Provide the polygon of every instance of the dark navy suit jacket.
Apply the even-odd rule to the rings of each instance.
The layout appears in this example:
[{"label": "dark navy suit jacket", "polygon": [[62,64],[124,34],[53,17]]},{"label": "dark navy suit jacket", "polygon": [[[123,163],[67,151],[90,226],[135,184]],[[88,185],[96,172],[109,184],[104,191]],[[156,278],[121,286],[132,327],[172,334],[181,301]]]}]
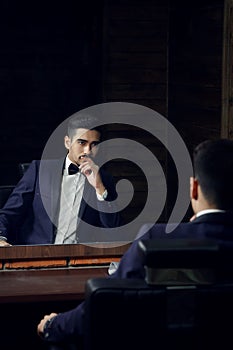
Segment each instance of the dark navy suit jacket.
[{"label": "dark navy suit jacket", "polygon": [[[138,241],[140,239],[144,240],[153,239],[174,238],[205,239],[207,238],[215,241],[214,242],[229,246],[233,245],[233,222],[232,213],[214,213],[204,215],[197,218],[192,222],[188,223],[181,223],[175,230],[168,234],[166,234],[166,224],[156,224],[151,228],[141,237],[135,240],[127,251],[123,256],[120,262],[118,269],[109,278],[135,278],[144,279],[145,277],[144,262],[144,256],[139,252]],[[82,333],[83,320],[85,301],[76,308],[58,315],[53,321],[50,328],[46,332],[48,341],[73,341],[78,340]]]},{"label": "dark navy suit jacket", "polygon": [[[41,161],[33,160],[28,169],[15,188],[4,207],[0,212],[0,225],[1,235],[6,236],[10,244],[50,244],[54,243],[55,235],[55,231],[58,215],[61,183],[64,165],[64,159],[46,160]],[[113,178],[103,170],[100,170],[103,182],[108,191],[108,195],[105,201],[98,201],[95,190],[86,180],[84,188],[84,197],[81,202],[79,213],[77,215],[77,220],[81,219],[78,229],[80,242],[90,242],[101,240],[99,236],[101,232],[101,228],[116,227],[120,225],[121,220],[116,208],[116,212],[110,213],[104,209],[114,206],[114,201],[117,197],[117,195]],[[102,241],[107,239],[107,235],[105,231]],[[89,230],[86,224],[91,225]]]}]

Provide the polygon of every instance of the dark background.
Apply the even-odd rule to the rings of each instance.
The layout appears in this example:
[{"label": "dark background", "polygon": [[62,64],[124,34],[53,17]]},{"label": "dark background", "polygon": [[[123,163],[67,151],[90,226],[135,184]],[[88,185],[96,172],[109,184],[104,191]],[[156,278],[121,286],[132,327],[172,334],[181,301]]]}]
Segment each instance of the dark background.
[{"label": "dark background", "polygon": [[101,1],[24,1],[0,1],[0,106],[1,120],[0,143],[1,160],[0,169],[0,184],[15,184],[18,179],[18,162],[29,162],[33,159],[39,159],[44,146],[49,136],[60,123],[76,111],[99,102],[101,93],[101,40],[102,10]]}]

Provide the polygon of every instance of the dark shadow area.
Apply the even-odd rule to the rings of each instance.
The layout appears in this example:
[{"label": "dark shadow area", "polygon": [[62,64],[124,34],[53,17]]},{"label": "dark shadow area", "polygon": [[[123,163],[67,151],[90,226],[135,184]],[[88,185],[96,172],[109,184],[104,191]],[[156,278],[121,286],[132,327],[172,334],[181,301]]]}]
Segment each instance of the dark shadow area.
[{"label": "dark shadow area", "polygon": [[60,1],[54,2],[31,2],[27,0],[20,2],[15,0],[0,3],[0,40],[1,44],[0,71],[1,130],[0,135],[1,139],[0,150],[1,154],[0,179],[0,184],[15,184],[18,180],[17,164],[40,158],[45,144],[50,135],[59,124],[75,112],[81,109],[100,102],[101,97],[102,27],[102,1],[92,1],[84,2],[70,1],[66,3]]}]

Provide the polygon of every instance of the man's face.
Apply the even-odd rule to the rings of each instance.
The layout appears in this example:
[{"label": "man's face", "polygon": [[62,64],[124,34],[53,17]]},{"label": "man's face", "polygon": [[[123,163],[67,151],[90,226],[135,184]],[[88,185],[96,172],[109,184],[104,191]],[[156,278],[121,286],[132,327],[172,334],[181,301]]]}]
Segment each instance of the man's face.
[{"label": "man's face", "polygon": [[85,159],[85,155],[87,155],[93,158],[95,157],[98,151],[98,145],[100,142],[100,134],[98,131],[85,129],[80,128],[76,130],[76,134],[74,135],[72,139],[71,139],[67,136],[65,136],[64,143],[69,152],[68,153],[69,158],[72,162],[77,164],[80,165]]}]

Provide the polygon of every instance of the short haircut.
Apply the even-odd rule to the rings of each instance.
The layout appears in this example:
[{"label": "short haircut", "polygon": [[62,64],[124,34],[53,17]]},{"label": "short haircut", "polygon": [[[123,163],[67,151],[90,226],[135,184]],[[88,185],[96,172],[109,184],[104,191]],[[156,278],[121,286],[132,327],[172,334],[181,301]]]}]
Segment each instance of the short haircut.
[{"label": "short haircut", "polygon": [[102,139],[103,129],[98,118],[95,116],[86,112],[81,111],[74,114],[70,117],[68,121],[67,132],[68,136],[72,139],[75,134],[76,134],[76,130],[82,128],[82,129],[95,130],[99,132],[100,134],[101,139]]},{"label": "short haircut", "polygon": [[216,140],[207,140],[199,144],[195,149],[193,155],[193,159],[194,175],[199,182],[204,196],[210,204],[214,204],[218,209],[231,210],[233,209],[233,140],[225,139],[220,139]]}]

